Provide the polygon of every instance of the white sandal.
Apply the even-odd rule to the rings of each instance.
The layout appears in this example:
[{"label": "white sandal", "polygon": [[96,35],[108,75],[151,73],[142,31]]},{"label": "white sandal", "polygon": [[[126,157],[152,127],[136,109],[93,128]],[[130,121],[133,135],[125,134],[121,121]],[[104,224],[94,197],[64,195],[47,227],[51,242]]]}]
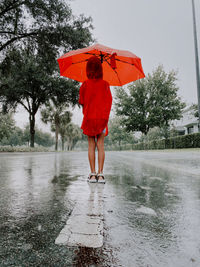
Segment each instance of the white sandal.
[{"label": "white sandal", "polygon": [[[101,173],[97,174],[98,183],[100,183],[105,184],[106,180],[105,182],[105,178],[103,174],[104,173]],[[104,179],[99,179],[99,177],[102,177]]]},{"label": "white sandal", "polygon": [[95,176],[96,178],[96,173],[90,173],[87,180],[89,183],[96,183],[97,181],[97,179],[91,179],[92,176]]}]

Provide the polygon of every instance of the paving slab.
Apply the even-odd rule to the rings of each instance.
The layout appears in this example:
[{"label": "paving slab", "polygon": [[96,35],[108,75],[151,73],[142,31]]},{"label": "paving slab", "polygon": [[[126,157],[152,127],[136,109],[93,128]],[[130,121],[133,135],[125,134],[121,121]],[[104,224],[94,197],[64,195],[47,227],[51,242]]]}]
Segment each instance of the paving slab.
[{"label": "paving slab", "polygon": [[[70,216],[66,222],[66,224],[56,239],[54,244],[60,245],[75,246],[88,247],[95,248],[102,247],[103,243],[103,191],[102,185],[94,184],[87,184],[83,182],[81,191],[78,195],[78,199]],[[89,186],[89,193],[86,192]]]}]

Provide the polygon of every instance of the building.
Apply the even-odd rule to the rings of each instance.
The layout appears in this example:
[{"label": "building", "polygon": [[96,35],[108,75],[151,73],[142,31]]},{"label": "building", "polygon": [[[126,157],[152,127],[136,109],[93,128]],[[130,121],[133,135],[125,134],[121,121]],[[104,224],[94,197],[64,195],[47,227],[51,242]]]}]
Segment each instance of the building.
[{"label": "building", "polygon": [[183,112],[183,117],[179,120],[174,120],[172,123],[172,124],[179,135],[183,135],[187,134],[196,133],[199,131],[199,121],[198,117],[195,117],[195,113],[196,111],[193,105],[192,106],[185,108],[185,110]]}]

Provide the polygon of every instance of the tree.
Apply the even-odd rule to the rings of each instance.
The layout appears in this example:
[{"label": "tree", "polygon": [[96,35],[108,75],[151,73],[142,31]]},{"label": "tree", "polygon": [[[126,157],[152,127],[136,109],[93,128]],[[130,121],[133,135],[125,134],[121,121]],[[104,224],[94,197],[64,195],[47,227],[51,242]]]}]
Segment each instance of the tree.
[{"label": "tree", "polygon": [[72,113],[71,115],[68,111],[68,113],[61,114],[60,118],[60,122],[58,131],[61,137],[62,147],[62,151],[64,151],[64,146],[66,138],[67,133],[68,135],[69,128],[72,123],[70,123],[71,121],[71,117]]},{"label": "tree", "polygon": [[[35,129],[35,141],[38,145],[46,147],[50,147],[54,144],[54,140],[50,133],[43,132],[43,131],[36,126]],[[30,134],[29,125],[26,125],[25,129],[23,131],[23,144],[30,144]]]},{"label": "tree", "polygon": [[191,112],[191,114],[195,116],[193,117],[199,118],[198,105],[199,104],[193,104],[190,106]]},{"label": "tree", "polygon": [[0,140],[1,142],[3,138],[5,139],[9,138],[9,137],[14,129],[15,125],[15,123],[12,117],[14,115],[11,113],[6,114],[0,113]]},{"label": "tree", "polygon": [[82,15],[77,18],[74,17],[70,8],[63,0],[19,0],[1,0],[0,7],[0,52],[6,51],[8,49],[12,46],[16,47],[20,45],[26,46],[27,40],[31,41],[36,48],[41,50],[49,57],[53,47],[57,49],[61,47],[65,48],[67,50],[81,48],[88,44],[91,40],[90,30],[92,27],[90,17],[85,17]]},{"label": "tree", "polygon": [[60,128],[61,137],[63,141],[62,142],[63,146],[62,148],[64,151],[64,145],[65,139],[67,142],[67,148],[68,150],[72,150],[75,146],[78,141],[82,139],[82,133],[80,127],[78,125],[71,123],[69,123]]},{"label": "tree", "polygon": [[52,98],[54,99],[46,104],[46,108],[41,111],[42,119],[42,120],[44,123],[48,123],[48,121],[51,125],[51,129],[54,133],[55,131],[55,149],[57,152],[58,146],[58,136],[62,125],[66,125],[71,121],[72,113],[67,110],[66,109],[66,104],[62,103],[61,105],[59,102],[56,98]]},{"label": "tree", "polygon": [[15,108],[19,104],[23,106],[29,114],[31,143],[31,147],[34,147],[35,124],[35,116],[39,108],[47,101],[53,97],[57,97],[58,101],[69,103],[73,105],[77,103],[78,93],[78,83],[58,77],[58,66],[55,59],[61,51],[85,47],[92,41],[90,30],[91,29],[90,18],[81,17],[74,19],[72,12],[68,5],[64,4],[64,1],[44,0],[39,0],[35,1],[31,0],[4,0],[0,5],[1,9],[0,14],[0,50],[3,61],[0,65],[0,100],[3,104],[5,111],[11,107]]},{"label": "tree", "polygon": [[46,147],[52,147],[50,146],[54,145],[54,139],[51,135],[50,133],[46,133],[36,127],[35,137],[35,141],[38,145]]},{"label": "tree", "polygon": [[116,113],[123,118],[122,122],[125,127],[127,131],[141,131],[146,136],[150,129],[157,126],[161,128],[169,128],[169,121],[176,119],[180,119],[182,115],[182,111],[185,105],[177,94],[178,88],[176,84],[176,72],[172,71],[168,73],[165,72],[162,66],[158,66],[158,67],[153,73],[148,75],[145,79],[139,80],[129,85],[127,91],[122,88],[116,88]]},{"label": "tree", "polygon": [[7,138],[4,138],[1,143],[2,145],[6,145],[17,146],[24,145],[25,143],[23,132],[23,130],[16,126],[15,126],[12,131]]},{"label": "tree", "polygon": [[2,65],[2,72],[4,75],[2,79],[1,88],[1,100],[5,106],[11,106],[15,108],[18,104],[22,105],[29,114],[30,132],[31,140],[30,140],[32,148],[34,146],[35,122],[35,116],[39,108],[44,104],[50,99],[56,97],[58,102],[63,102],[69,104],[75,105],[77,103],[78,95],[78,83],[74,81],[65,79],[57,76],[52,76],[51,73],[46,70],[41,58],[37,55],[35,56],[31,54],[30,57],[27,51],[12,51],[9,55],[9,57],[6,57]]},{"label": "tree", "polygon": [[26,146],[30,146],[30,138],[31,140],[30,133],[30,126],[28,123],[25,127],[25,128],[23,132],[23,139],[25,143],[26,144],[28,145]]},{"label": "tree", "polygon": [[157,127],[153,127],[155,128],[151,128],[147,134],[148,135],[142,135],[139,140],[139,142],[150,142],[154,140],[158,140],[163,138],[164,137],[163,130],[164,129]]},{"label": "tree", "polygon": [[109,125],[109,140],[111,144],[116,144],[116,142],[121,150],[121,145],[122,143],[126,143],[133,144],[135,141],[133,134],[131,133],[132,132],[128,133],[125,128],[122,124],[121,118],[119,117],[114,117],[114,118],[110,120]]}]

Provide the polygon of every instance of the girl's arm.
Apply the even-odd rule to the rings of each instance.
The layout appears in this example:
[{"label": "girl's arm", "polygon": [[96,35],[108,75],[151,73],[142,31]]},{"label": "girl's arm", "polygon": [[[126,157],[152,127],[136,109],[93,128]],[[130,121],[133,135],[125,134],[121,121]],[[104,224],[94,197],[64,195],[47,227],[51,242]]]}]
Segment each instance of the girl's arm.
[{"label": "girl's arm", "polygon": [[109,110],[109,114],[111,109],[112,103],[112,96],[109,84],[107,84],[107,101],[106,102],[107,106],[107,110]]},{"label": "girl's arm", "polygon": [[85,85],[85,81],[81,86],[79,90],[79,98],[78,102],[82,107],[82,111],[84,115],[84,97]]},{"label": "girl's arm", "polygon": [[79,99],[78,103],[83,106],[84,104],[84,95],[85,81],[81,86],[79,90]]}]

